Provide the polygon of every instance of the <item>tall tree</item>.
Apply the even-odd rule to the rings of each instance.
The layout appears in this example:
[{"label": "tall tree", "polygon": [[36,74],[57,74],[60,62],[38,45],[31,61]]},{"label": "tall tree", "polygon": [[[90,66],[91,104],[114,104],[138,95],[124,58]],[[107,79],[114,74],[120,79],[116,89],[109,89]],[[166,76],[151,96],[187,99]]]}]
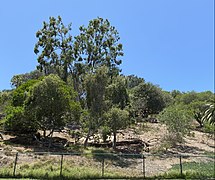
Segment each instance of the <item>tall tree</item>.
[{"label": "tall tree", "polygon": [[64,25],[60,16],[58,16],[58,18],[51,17],[50,16],[48,24],[47,22],[43,22],[43,27],[36,34],[37,39],[38,37],[38,41],[35,46],[34,51],[36,54],[40,53],[38,57],[38,61],[39,65],[38,67],[40,70],[44,70],[46,75],[54,71],[66,82],[68,76],[69,64],[73,64],[72,63],[74,59],[73,57],[72,46],[72,36],[68,33],[71,29],[71,23],[67,26]]},{"label": "tall tree", "polygon": [[108,70],[105,66],[101,66],[103,67],[98,68],[95,73],[91,73],[87,75],[85,80],[86,98],[86,103],[89,114],[89,117],[87,122],[88,131],[87,136],[85,140],[84,146],[86,147],[90,135],[91,135],[102,125],[103,121],[102,117],[105,110],[105,93],[108,80],[108,76],[107,74]]},{"label": "tall tree", "polygon": [[80,61],[84,61],[84,63],[89,71],[91,72],[95,72],[96,68],[104,65],[108,67],[109,69],[109,75],[113,75],[118,73],[118,65],[120,65],[122,61],[117,57],[119,56],[123,56],[122,48],[122,44],[117,42],[120,40],[119,34],[115,28],[115,27],[111,26],[109,21],[99,17],[96,19],[94,19],[90,21],[88,27],[81,26],[79,29],[80,29],[80,35],[79,35],[75,37],[74,48],[75,57]]}]

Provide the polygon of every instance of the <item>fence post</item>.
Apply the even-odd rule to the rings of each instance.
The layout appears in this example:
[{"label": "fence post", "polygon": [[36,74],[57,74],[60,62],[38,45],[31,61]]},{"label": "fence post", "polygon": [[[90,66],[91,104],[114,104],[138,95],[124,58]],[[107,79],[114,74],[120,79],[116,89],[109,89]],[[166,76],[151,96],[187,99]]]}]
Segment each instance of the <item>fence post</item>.
[{"label": "fence post", "polygon": [[180,162],[180,174],[182,177],[183,172],[182,167],[182,156],[180,154],[179,158]]},{"label": "fence post", "polygon": [[63,163],[63,154],[61,155],[61,159],[60,172],[60,176],[62,176]]},{"label": "fence post", "polygon": [[142,155],[142,166],[143,176],[145,179],[145,173],[146,175],[145,168],[145,157],[146,156]]},{"label": "fence post", "polygon": [[16,168],[18,157],[18,153],[17,151],[15,158],[14,165],[13,175],[15,178]]},{"label": "fence post", "polygon": [[104,157],[102,160],[102,177],[104,177]]}]

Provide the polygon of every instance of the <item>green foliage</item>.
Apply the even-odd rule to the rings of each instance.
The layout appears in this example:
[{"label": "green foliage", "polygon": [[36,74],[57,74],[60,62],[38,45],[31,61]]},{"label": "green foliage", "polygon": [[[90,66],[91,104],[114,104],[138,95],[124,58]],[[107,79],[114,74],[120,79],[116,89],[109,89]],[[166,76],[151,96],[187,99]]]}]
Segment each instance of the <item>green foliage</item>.
[{"label": "green foliage", "polygon": [[215,128],[214,124],[209,123],[211,122],[205,121],[204,123],[203,132],[208,133],[209,133],[209,135],[215,136]]},{"label": "green foliage", "polygon": [[115,28],[115,27],[111,26],[109,21],[98,17],[97,19],[94,19],[89,22],[88,27],[81,26],[79,29],[81,34],[75,37],[74,48],[74,52],[75,56],[79,61],[83,61],[87,68],[87,71],[94,72],[97,67],[104,66],[104,65],[108,67],[109,73],[111,76],[117,73],[118,73],[117,66],[121,64],[121,60],[117,59],[118,56],[122,56],[123,55],[122,48],[122,44],[118,43],[119,39],[120,39],[119,34]]},{"label": "green foliage", "polygon": [[63,82],[58,76],[54,75],[50,75],[40,80],[30,80],[23,84],[13,91],[11,106],[7,106],[5,121],[5,128],[8,130],[20,133],[33,132],[39,129],[45,130],[51,130],[53,131],[60,128],[64,126],[66,122],[77,120],[79,120],[80,114],[80,108],[79,104],[74,102],[75,95],[74,91]]},{"label": "green foliage", "polygon": [[213,101],[214,97],[214,94],[212,92],[208,91],[198,93],[194,91],[190,91],[192,92],[183,93],[179,93],[175,98],[175,102],[176,104],[189,105],[191,109],[195,108],[193,109],[201,108],[201,106],[206,104],[207,103],[211,101]]},{"label": "green foliage", "polygon": [[210,104],[205,105],[207,106],[205,112],[204,110],[203,118],[202,116],[203,121],[206,121],[210,123],[211,124],[215,124],[215,111],[214,102]]},{"label": "green foliage", "polygon": [[85,113],[85,122],[83,125],[88,128],[88,133],[84,143],[86,147],[89,136],[94,134],[94,132],[98,130],[101,125],[103,125],[103,120],[102,116],[105,111],[106,107],[105,98],[106,88],[108,81],[108,71],[107,67],[103,66],[97,69],[94,73],[90,73],[86,75],[85,79],[84,84],[86,91],[86,104],[88,112],[89,113]]},{"label": "green foliage", "polygon": [[26,110],[26,114],[27,112],[29,118],[37,124],[39,128],[45,131],[47,130],[51,130],[53,131],[64,126],[65,126],[66,122],[78,120],[74,118],[80,116],[75,114],[76,113],[80,114],[80,107],[78,103],[74,102],[75,93],[56,75],[49,75],[39,82],[32,87],[30,94],[25,104]]},{"label": "green foliage", "polygon": [[39,80],[30,80],[25,83],[24,83],[19,86],[14,90],[13,89],[11,100],[7,105],[4,112],[6,115],[5,119],[4,117],[5,125],[5,129],[9,131],[14,131],[12,132],[23,134],[27,133],[34,132],[37,128],[34,122],[31,121],[27,116],[25,112],[25,110],[24,103],[28,96],[28,94],[31,88],[35,83],[39,82]]},{"label": "green foliage", "polygon": [[140,83],[139,85],[134,87],[131,92],[131,103],[133,110],[137,116],[141,117],[141,118],[149,115],[150,114],[157,114],[165,108],[171,102],[171,98],[170,95],[162,91],[161,88],[158,87],[150,83]]},{"label": "green foliage", "polygon": [[184,93],[183,95],[179,96],[177,96],[177,101],[178,101],[186,105],[190,104],[191,103],[196,100],[197,100],[197,93],[194,91],[190,91],[192,92]]},{"label": "green foliage", "polygon": [[111,132],[112,132],[114,136],[113,147],[115,150],[116,146],[116,136],[117,130],[126,128],[128,124],[129,120],[129,114],[126,110],[122,110],[118,108],[114,107],[110,109],[105,115],[106,123],[109,127]]},{"label": "green foliage", "polygon": [[34,132],[38,129],[37,128],[33,121],[30,121],[27,116],[26,117],[25,111],[23,106],[18,106],[16,107],[12,106],[8,106],[6,110],[5,125],[5,130],[12,131],[15,133],[20,134],[24,134]]},{"label": "green foliage", "polygon": [[38,82],[40,81],[38,80],[31,80],[27,81],[26,83],[24,83],[14,90],[12,96],[12,106],[23,106],[24,102],[26,99],[28,95],[28,91],[29,92],[31,87]]},{"label": "green foliage", "polygon": [[215,176],[214,171],[214,162],[185,162],[187,163],[183,163],[183,173],[181,177],[180,173],[180,169],[179,165],[174,165],[168,172],[161,176],[163,178],[169,178],[167,179],[174,178],[193,179],[208,179],[212,178],[212,180]]},{"label": "green foliage", "polygon": [[126,86],[127,88],[126,79],[122,76],[115,76],[117,77],[113,77],[112,80],[111,84],[107,87],[107,99],[111,102],[109,102],[111,107],[113,105],[118,107],[123,110],[128,104],[129,100],[129,97]]},{"label": "green foliage", "polygon": [[174,98],[175,98],[183,93],[178,90],[174,90],[170,92],[171,96]]},{"label": "green foliage", "polygon": [[103,126],[101,129],[101,131],[103,142],[106,142],[109,135],[110,136],[111,135],[111,131],[109,127],[107,126]]},{"label": "green foliage", "polygon": [[[192,112],[193,116],[194,119],[199,123],[200,127],[203,127],[204,125],[204,119],[207,119],[205,113],[207,109],[208,106],[207,105],[208,103],[213,102],[214,96],[214,95],[212,92],[208,91],[198,93],[194,91],[189,92],[185,93],[179,93],[181,92],[174,90],[176,91],[171,92],[172,96],[174,96],[174,103],[179,105],[184,106]],[[209,114],[211,113],[208,113],[209,117],[211,117]],[[211,111],[213,108],[212,106]]]},{"label": "green foliage", "polygon": [[186,107],[181,106],[177,105],[178,106],[173,105],[175,106],[170,106],[163,110],[159,115],[159,120],[164,123],[167,127],[169,133],[169,137],[171,137],[171,139],[170,139],[174,146],[175,143],[179,143],[183,142],[183,137],[188,134],[190,130],[191,122],[190,120],[192,116],[191,116],[190,112],[185,109]]},{"label": "green foliage", "polygon": [[10,104],[12,97],[12,91],[8,90],[3,91],[1,92],[0,90],[0,114],[3,113],[3,112],[5,108],[5,106],[6,108],[8,104]]},{"label": "green foliage", "polygon": [[85,79],[86,96],[87,106],[92,116],[97,116],[97,117],[101,116],[103,112],[105,107],[105,103],[104,101],[105,97],[105,93],[108,80],[107,72],[108,70],[105,66],[101,66],[103,67],[98,68],[96,72],[91,74],[88,74]]},{"label": "green foliage", "polygon": [[56,73],[66,82],[67,81],[69,64],[73,62],[74,58],[71,56],[73,55],[72,48],[72,36],[68,33],[71,29],[71,23],[67,26],[64,25],[60,16],[58,16],[58,18],[51,17],[50,16],[48,24],[47,22],[43,22],[43,27],[36,34],[37,39],[38,37],[38,41],[35,46],[34,51],[37,54],[41,51],[40,55],[38,57],[38,61],[39,65],[37,69],[44,70],[45,74]]},{"label": "green foliage", "polygon": [[145,80],[142,78],[138,77],[134,75],[128,75],[130,76],[126,76],[127,81],[127,85],[128,89],[131,89],[137,86],[141,83],[145,83]]},{"label": "green foliage", "polygon": [[111,130],[115,132],[120,129],[126,128],[126,127],[128,124],[128,112],[126,110],[122,110],[118,108],[114,107],[112,108],[107,112],[105,116],[107,119],[107,123],[111,129]]},{"label": "green foliage", "polygon": [[40,78],[44,75],[42,71],[41,73],[39,70],[36,70],[32,71],[29,73],[22,74],[16,75],[13,76],[11,80],[11,83],[12,87],[18,88],[18,87],[24,83],[25,83],[30,80],[36,80]]},{"label": "green foliage", "polygon": [[202,120],[203,114],[200,112],[196,112],[194,115],[194,119],[198,122],[200,127],[203,127],[203,118]]}]

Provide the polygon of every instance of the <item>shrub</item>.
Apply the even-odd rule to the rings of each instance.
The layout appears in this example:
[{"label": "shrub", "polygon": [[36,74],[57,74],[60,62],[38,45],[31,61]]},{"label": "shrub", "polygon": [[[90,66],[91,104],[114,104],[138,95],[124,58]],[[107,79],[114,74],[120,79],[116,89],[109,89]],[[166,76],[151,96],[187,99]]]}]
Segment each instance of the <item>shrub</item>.
[{"label": "shrub", "polygon": [[189,134],[191,125],[191,120],[190,122],[191,116],[191,114],[186,110],[182,107],[178,105],[177,106],[173,105],[175,106],[170,106],[162,111],[159,115],[159,120],[164,123],[167,127],[168,132],[168,136],[167,140],[173,143],[171,144],[174,145],[177,143],[182,143],[183,141],[183,137],[188,134]]}]

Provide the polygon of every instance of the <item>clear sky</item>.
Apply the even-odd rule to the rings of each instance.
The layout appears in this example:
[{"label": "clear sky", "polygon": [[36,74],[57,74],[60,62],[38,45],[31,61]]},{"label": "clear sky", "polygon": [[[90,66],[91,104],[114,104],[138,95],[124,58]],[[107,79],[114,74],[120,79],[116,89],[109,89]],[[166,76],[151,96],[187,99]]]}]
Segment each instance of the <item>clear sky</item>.
[{"label": "clear sky", "polygon": [[79,26],[88,24],[89,20],[100,17],[109,19],[111,25],[115,26],[119,32],[124,49],[123,63],[121,67],[125,75],[133,74],[143,78],[147,81],[157,84],[165,90],[170,91],[176,89],[182,91],[195,91],[199,92],[209,90],[214,92],[214,0],[1,0],[0,5],[0,90],[11,88],[10,81],[13,75],[29,72],[35,69],[37,64],[37,56],[33,53],[34,46],[37,40],[35,34],[42,26],[42,21],[47,21],[50,16],[61,16],[65,24],[72,22],[72,31],[73,35],[77,35]]}]

